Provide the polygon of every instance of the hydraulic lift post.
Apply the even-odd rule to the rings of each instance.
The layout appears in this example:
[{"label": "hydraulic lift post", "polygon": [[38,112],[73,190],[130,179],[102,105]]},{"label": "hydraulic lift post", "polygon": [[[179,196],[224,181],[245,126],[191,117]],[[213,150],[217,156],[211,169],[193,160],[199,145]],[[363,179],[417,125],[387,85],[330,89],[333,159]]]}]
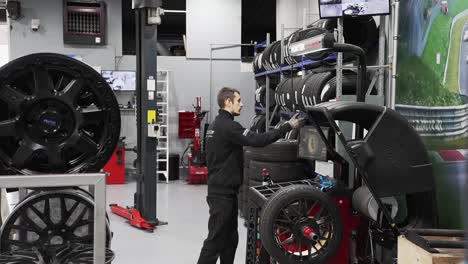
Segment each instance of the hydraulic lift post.
[{"label": "hydraulic lift post", "polygon": [[[140,211],[141,215],[151,223],[157,224],[156,210],[157,188],[157,138],[148,137],[148,124],[154,121],[148,122],[148,113],[156,111],[156,97],[155,93],[157,74],[157,22],[158,14],[157,8],[161,6],[161,0],[133,0],[133,8],[135,9],[136,21],[136,68],[137,76],[136,80],[137,94],[137,148],[140,162],[137,168],[137,191],[134,196],[135,208]],[[152,92],[149,88],[154,88]]]},{"label": "hydraulic lift post", "polygon": [[136,71],[137,75],[136,82],[137,108],[137,151],[139,162],[137,165],[137,189],[134,195],[134,208],[125,208],[114,204],[110,206],[112,212],[121,216],[129,220],[129,224],[133,226],[151,231],[158,225],[164,224],[158,220],[156,215],[157,197],[157,147],[158,141],[155,135],[157,127],[156,123],[157,113],[156,97],[157,83],[157,25],[161,23],[159,7],[162,5],[162,0],[133,0],[133,9],[135,9],[136,25]]}]

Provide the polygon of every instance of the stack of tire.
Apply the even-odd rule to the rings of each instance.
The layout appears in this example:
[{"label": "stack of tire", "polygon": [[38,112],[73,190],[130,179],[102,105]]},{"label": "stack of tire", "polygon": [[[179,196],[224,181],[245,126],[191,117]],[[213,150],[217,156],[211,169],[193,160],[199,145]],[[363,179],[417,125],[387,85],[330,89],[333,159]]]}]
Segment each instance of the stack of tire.
[{"label": "stack of tire", "polygon": [[[250,122],[249,129],[254,132],[261,133],[265,132],[266,123],[266,119],[264,111],[256,110],[257,114],[252,118]],[[255,94],[255,107],[257,108],[266,109],[266,85],[262,85],[256,89]],[[275,99],[276,95],[275,90],[270,88],[269,95],[269,108],[270,112],[273,111],[276,105],[276,101]],[[279,122],[280,118],[277,113],[272,120],[272,125],[276,125]],[[275,85],[270,87],[276,87]]]},{"label": "stack of tire", "polygon": [[[262,52],[258,53],[254,59],[253,66],[254,73],[258,73],[277,69],[281,67],[281,55],[284,57],[284,65],[293,65],[302,61],[302,56],[292,56],[289,52],[290,45],[296,42],[315,36],[334,31],[337,27],[337,19],[320,19],[308,26],[307,28],[296,31],[283,40],[283,54],[281,54],[281,44],[279,40],[272,43]],[[343,34],[345,43],[356,45],[364,49],[369,56],[375,53],[378,41],[378,30],[375,21],[372,17],[346,17],[343,23]],[[322,66],[322,61],[331,54],[326,51],[318,53],[305,55],[305,58],[318,62],[314,66]],[[255,78],[260,85],[265,84],[265,76]],[[351,60],[355,57],[345,54],[344,60]],[[275,78],[275,82],[279,81]]]},{"label": "stack of tire", "polygon": [[263,184],[263,170],[266,169],[270,175],[270,179],[275,183],[285,182],[310,178],[315,170],[315,164],[297,158],[298,144],[297,140],[282,139],[272,144],[262,148],[248,147],[244,148],[243,184],[240,189],[239,196],[239,209],[243,217],[247,218],[249,207],[249,188],[253,186],[258,186]]},{"label": "stack of tire", "polygon": [[[253,116],[248,127],[250,131],[258,133],[263,133],[265,132],[266,124],[266,116],[262,113],[257,113],[257,114]],[[280,120],[280,117],[277,113],[272,120],[271,126],[272,125],[273,126],[277,125]]]},{"label": "stack of tire", "polygon": [[[337,79],[335,70],[330,71],[314,72],[304,76],[285,78],[278,84],[275,93],[275,100],[281,110],[286,112],[305,111],[306,107],[329,101],[335,99],[336,95]],[[352,71],[343,71],[342,79],[342,95],[352,95],[356,94],[357,74]],[[375,88],[372,93],[372,95],[376,93]]]}]

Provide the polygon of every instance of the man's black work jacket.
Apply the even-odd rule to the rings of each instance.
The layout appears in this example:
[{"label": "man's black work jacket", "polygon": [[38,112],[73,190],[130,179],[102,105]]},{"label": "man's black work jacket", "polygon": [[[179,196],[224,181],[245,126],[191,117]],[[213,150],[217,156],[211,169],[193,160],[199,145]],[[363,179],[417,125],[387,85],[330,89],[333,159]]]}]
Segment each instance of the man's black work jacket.
[{"label": "man's black work jacket", "polygon": [[292,127],[287,123],[283,124],[280,128],[271,130],[265,133],[259,134],[251,131],[242,127],[239,123],[235,121],[231,113],[221,109],[218,115],[209,127],[206,136],[206,148],[208,171],[208,194],[225,194],[229,195],[237,193],[239,188],[242,183],[243,167],[243,146],[263,147],[272,143],[284,136]]}]

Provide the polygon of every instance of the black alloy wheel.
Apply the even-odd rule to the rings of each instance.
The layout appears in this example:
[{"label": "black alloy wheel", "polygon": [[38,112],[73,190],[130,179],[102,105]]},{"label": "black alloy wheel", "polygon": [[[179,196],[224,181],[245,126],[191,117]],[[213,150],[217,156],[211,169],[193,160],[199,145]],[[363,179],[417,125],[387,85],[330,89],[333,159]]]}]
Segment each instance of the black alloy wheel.
[{"label": "black alloy wheel", "polygon": [[[72,190],[56,190],[58,191],[39,192],[26,198],[17,205],[5,221],[0,232],[0,252],[8,252],[33,248],[36,248],[42,252],[49,250],[51,248],[75,243],[86,244],[93,244],[94,238],[94,203],[91,197],[82,194]],[[111,234],[108,222],[104,228],[106,235],[106,244],[108,248],[111,240]]]},{"label": "black alloy wheel", "polygon": [[50,53],[30,54],[14,60],[0,68],[0,173],[5,174],[69,173],[97,172],[104,166],[112,154],[118,141],[120,132],[120,114],[117,101],[111,89],[101,75],[88,65],[63,55]]},{"label": "black alloy wheel", "polygon": [[[56,250],[55,257],[57,263],[76,264],[94,264],[94,255],[93,257],[94,252],[93,245],[77,244],[71,244],[73,245],[68,245],[61,247]],[[105,264],[111,263],[115,257],[115,255],[113,251],[107,248],[105,250]]]},{"label": "black alloy wheel", "polygon": [[29,249],[25,250],[19,250],[17,251],[4,253],[0,255],[0,264],[49,264],[49,263],[40,252],[36,249]]}]

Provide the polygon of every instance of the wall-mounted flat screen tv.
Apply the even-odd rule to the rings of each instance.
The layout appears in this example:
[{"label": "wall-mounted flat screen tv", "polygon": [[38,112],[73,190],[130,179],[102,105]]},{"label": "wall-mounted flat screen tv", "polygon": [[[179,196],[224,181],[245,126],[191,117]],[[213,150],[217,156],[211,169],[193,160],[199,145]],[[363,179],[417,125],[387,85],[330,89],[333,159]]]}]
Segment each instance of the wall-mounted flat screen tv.
[{"label": "wall-mounted flat screen tv", "polygon": [[103,70],[102,69],[101,74],[106,81],[111,87],[114,91],[135,91],[136,87],[136,72],[134,71],[117,71],[107,70]]},{"label": "wall-mounted flat screen tv", "polygon": [[362,16],[385,15],[390,14],[390,0],[319,0],[319,8],[320,18],[334,18],[348,16]]}]

